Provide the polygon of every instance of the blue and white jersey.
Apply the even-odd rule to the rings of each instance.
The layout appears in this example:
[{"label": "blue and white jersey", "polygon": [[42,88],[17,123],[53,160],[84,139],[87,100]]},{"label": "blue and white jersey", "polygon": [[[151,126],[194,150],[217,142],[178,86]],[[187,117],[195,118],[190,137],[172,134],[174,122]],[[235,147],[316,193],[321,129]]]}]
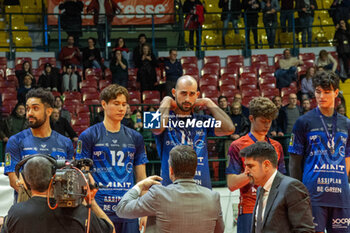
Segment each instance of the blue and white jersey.
[{"label": "blue and white jersey", "polygon": [[[289,147],[289,152],[295,154],[303,156],[304,165],[303,168],[303,182],[307,187],[311,197],[312,205],[345,208],[350,208],[350,193],[346,168],[345,158],[350,156],[350,142],[349,138],[350,120],[343,116],[337,113],[332,117],[322,116],[327,129],[324,126],[320,117],[320,112],[317,108],[301,116],[295,123]],[[336,122],[334,142],[328,139],[326,130],[332,135],[334,122]],[[334,144],[334,153],[331,152]]]},{"label": "blue and white jersey", "polygon": [[134,221],[136,220],[123,219],[118,217],[115,212],[116,206],[125,193],[134,186],[134,167],[148,162],[142,135],[136,131],[129,128],[121,124],[120,131],[115,133],[107,131],[103,123],[102,122],[88,128],[80,135],[77,147],[76,159],[89,158],[94,161],[92,175],[94,179],[100,186],[95,198],[102,210],[110,217],[113,222]]},{"label": "blue and white jersey", "polygon": [[49,137],[41,138],[33,136],[31,129],[30,128],[22,131],[10,137],[6,146],[5,155],[5,174],[11,172],[15,172],[15,168],[16,164],[26,157],[30,155],[37,154],[42,154],[49,155],[56,159],[72,160],[74,153],[73,145],[70,139],[60,134],[53,130]]},{"label": "blue and white jersey", "polygon": [[[172,110],[169,114],[169,119],[168,128],[165,128],[162,134],[155,136],[158,154],[161,160],[161,177],[163,178],[162,183],[164,185],[168,185],[172,183],[169,177],[169,166],[168,162],[169,158],[169,153],[172,148],[177,145],[192,145],[197,155],[198,159],[197,170],[194,179],[197,184],[211,189],[211,182],[208,161],[207,140],[207,136],[214,136],[214,126],[215,120],[212,116],[195,114],[185,117],[177,117]],[[209,124],[196,124],[196,122],[206,122]]]}]

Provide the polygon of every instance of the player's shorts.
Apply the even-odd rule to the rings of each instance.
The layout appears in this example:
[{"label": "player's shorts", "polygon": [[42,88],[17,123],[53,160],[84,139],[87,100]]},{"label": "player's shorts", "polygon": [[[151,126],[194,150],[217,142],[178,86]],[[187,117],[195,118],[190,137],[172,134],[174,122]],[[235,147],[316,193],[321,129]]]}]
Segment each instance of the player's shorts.
[{"label": "player's shorts", "polygon": [[116,232],[121,233],[139,233],[139,223],[138,218],[136,221],[128,222],[114,222],[114,224]]},{"label": "player's shorts", "polygon": [[314,219],[315,228],[316,232],[324,232],[326,228],[327,229],[327,233],[346,233],[350,232],[350,208],[340,208],[330,207],[316,206],[312,206],[312,212]]},{"label": "player's shorts", "polygon": [[238,216],[237,223],[237,233],[247,233],[251,232],[251,230],[252,218],[253,214],[242,214]]}]

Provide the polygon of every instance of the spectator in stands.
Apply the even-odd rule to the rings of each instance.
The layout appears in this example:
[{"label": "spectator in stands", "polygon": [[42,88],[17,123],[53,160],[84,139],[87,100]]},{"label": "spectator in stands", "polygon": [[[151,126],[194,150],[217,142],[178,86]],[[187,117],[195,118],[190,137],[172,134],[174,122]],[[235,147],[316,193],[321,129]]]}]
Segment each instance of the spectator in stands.
[{"label": "spectator in stands", "polygon": [[35,86],[36,84],[36,80],[33,75],[32,72],[31,64],[27,61],[24,61],[22,65],[22,70],[17,70],[16,69],[15,74],[18,80],[19,87],[22,87],[24,84],[24,78],[26,75],[30,75],[32,79],[32,85]]},{"label": "spectator in stands", "polygon": [[258,13],[260,10],[260,4],[259,0],[243,0],[242,3],[242,7],[244,11],[246,19],[246,36],[247,34],[246,40],[248,43],[248,48],[250,48],[250,31],[254,32],[253,33],[255,45],[256,50],[258,47],[258,32],[257,28],[258,22]]},{"label": "spectator in stands", "polygon": [[330,17],[332,17],[334,25],[336,26],[340,20],[344,20],[346,22],[349,20],[350,16],[349,14],[350,10],[350,2],[347,0],[334,0],[332,4],[330,10],[329,8],[329,13]]},{"label": "spectator in stands", "polygon": [[239,102],[241,105],[242,112],[244,116],[248,118],[249,116],[249,108],[246,107],[242,105],[242,95],[240,93],[236,93],[234,97],[234,102]]},{"label": "spectator in stands", "polygon": [[38,83],[38,87],[41,87],[49,91],[59,91],[60,89],[60,85],[61,83],[59,71],[57,68],[53,68],[51,64],[50,63],[46,63],[44,67],[44,70],[39,78]]},{"label": "spectator in stands", "polygon": [[332,55],[325,50],[321,50],[315,64],[318,68],[321,67],[325,70],[330,70],[334,72],[336,72],[336,71],[338,64],[336,60],[337,59],[334,59]]},{"label": "spectator in stands", "polygon": [[157,60],[154,55],[149,45],[145,43],[142,47],[142,54],[141,59],[137,61],[136,66],[138,67],[137,76],[137,81],[140,82],[141,90],[141,91],[148,90],[154,90],[157,81],[156,72]]},{"label": "spectator in stands", "polygon": [[289,96],[289,102],[287,106],[282,107],[280,113],[278,117],[278,123],[281,124],[281,127],[284,134],[290,134],[292,131],[294,124],[298,118],[302,115],[302,109],[301,107],[297,105],[297,95],[293,93],[292,92]]},{"label": "spectator in stands", "polygon": [[[105,48],[106,41],[110,40],[111,27],[113,19],[115,15],[120,13],[121,11],[120,7],[119,7],[115,1],[107,0],[92,0],[88,7],[87,6],[87,11],[88,13],[92,13],[94,16],[94,24],[95,24],[97,28],[98,40],[100,48],[101,49]],[[105,35],[106,29],[107,26],[107,35]]]},{"label": "spectator in stands", "polygon": [[71,65],[66,65],[68,66],[64,66],[63,70],[62,85],[63,92],[70,91],[77,91],[78,89],[78,76],[76,73],[77,69],[75,66],[75,68]]},{"label": "spectator in stands", "polygon": [[142,130],[143,126],[142,116],[142,112],[140,110],[136,109],[135,111],[134,109],[133,115],[135,115],[134,129],[139,132]]},{"label": "spectator in stands", "polygon": [[134,122],[131,117],[132,112],[131,111],[130,105],[128,103],[127,106],[126,113],[122,121],[120,122],[124,125],[132,129],[134,129]]},{"label": "spectator in stands", "polygon": [[82,22],[81,13],[83,10],[84,5],[82,1],[78,0],[65,0],[64,2],[60,3],[59,8],[60,11],[64,10],[60,17],[62,29],[65,30],[68,35],[68,36],[72,36],[74,39],[74,46],[79,47],[79,39],[82,35]]},{"label": "spectator in stands", "polygon": [[338,56],[342,61],[343,63],[344,68],[344,72],[349,76],[350,76],[349,64],[350,56],[350,32],[348,24],[343,20],[340,20],[336,27],[336,29],[337,29],[335,34],[334,39],[336,43],[336,48]]},{"label": "spectator in stands", "polygon": [[219,8],[222,8],[221,20],[223,21],[222,39],[222,43],[224,47],[226,45],[225,40],[225,36],[227,32],[229,22],[232,22],[232,25],[234,29],[235,34],[239,34],[238,26],[238,22],[241,14],[241,5],[240,0],[219,0]]},{"label": "spectator in stands", "polygon": [[18,103],[13,110],[10,116],[4,120],[3,124],[3,128],[2,126],[0,132],[0,137],[3,142],[7,142],[10,137],[20,132],[28,127],[28,124],[26,120],[26,111],[25,104],[23,103]]},{"label": "spectator in stands", "polygon": [[[278,117],[276,119],[272,120],[272,122],[271,127],[269,132],[270,136],[274,137],[277,136],[284,136],[284,134],[280,125],[278,121]],[[272,99],[272,101],[276,106],[279,112],[278,116],[281,110],[282,104],[282,98],[279,96],[274,96]]]},{"label": "spectator in stands", "polygon": [[230,136],[231,139],[235,140],[248,133],[250,128],[250,124],[248,118],[245,117],[242,113],[242,105],[238,102],[233,102],[231,108],[231,112],[229,115],[235,127],[235,132],[231,135]]},{"label": "spectator in stands", "polygon": [[138,66],[140,59],[141,61],[142,55],[142,48],[145,43],[146,45],[147,39],[147,38],[145,34],[141,33],[138,37],[138,45],[134,48],[133,53],[133,59],[134,65],[136,68],[140,68]]},{"label": "spectator in stands", "polygon": [[126,46],[125,41],[123,37],[119,37],[118,39],[117,37],[115,48],[114,47],[113,52],[117,50],[120,50],[122,53],[123,57],[127,60],[128,60],[129,54],[128,56],[129,50]]},{"label": "spectator in stands", "polygon": [[276,37],[276,30],[278,22],[277,21],[277,12],[280,8],[278,0],[264,0],[262,1],[261,2],[261,7],[263,14],[263,22],[265,27],[268,43],[270,48],[274,48],[275,41]]},{"label": "spectator in stands", "polygon": [[222,95],[218,97],[218,105],[226,114],[230,115],[231,113],[231,108],[228,104],[228,100],[226,96],[222,96]]},{"label": "spectator in stands", "polygon": [[347,117],[346,114],[346,112],[345,105],[341,104],[337,106],[336,109],[337,113],[338,113]]},{"label": "spectator in stands", "polygon": [[314,12],[317,8],[317,4],[316,0],[296,0],[296,3],[295,8],[298,12],[299,20],[300,20],[300,24],[302,28],[302,43],[303,47],[306,47],[306,35],[307,33],[308,41],[308,47],[311,47],[312,39],[312,26],[314,19]]},{"label": "spectator in stands", "polygon": [[177,81],[177,79],[183,75],[183,72],[181,63],[178,59],[177,61],[177,50],[175,49],[170,49],[169,54],[169,59],[165,60],[164,65],[166,76],[166,82],[165,86],[166,90],[166,95],[168,96],[172,96],[172,89],[175,88],[175,85]]},{"label": "spectator in stands", "polygon": [[315,73],[315,67],[309,67],[307,71],[306,75],[301,81],[301,87],[302,99],[309,98],[314,98],[314,90],[312,78],[314,77]]},{"label": "spectator in stands", "polygon": [[196,49],[199,50],[199,46],[201,45],[201,28],[202,24],[204,21],[204,9],[202,4],[200,0],[185,0],[184,4],[183,5],[183,11],[186,15],[185,24],[185,29],[189,29],[189,45],[191,50],[195,49],[194,48],[194,33],[196,33]]},{"label": "spectator in stands", "polygon": [[80,67],[81,67],[81,55],[80,51],[78,47],[74,46],[74,37],[72,36],[68,36],[67,39],[67,45],[62,48],[59,54],[59,58],[62,67],[73,64],[74,65]]},{"label": "spectator in stands", "polygon": [[94,38],[90,37],[89,37],[87,41],[88,41],[88,47],[84,48],[82,52],[83,56],[82,54],[83,65],[84,69],[91,68],[100,69],[98,70],[104,69],[104,67],[101,56],[100,49],[95,47],[96,43],[96,41]]},{"label": "spectator in stands", "polygon": [[[294,0],[281,0],[281,6],[280,19],[282,30],[282,32],[287,32],[285,31],[292,32],[293,32],[292,26],[294,11],[293,12],[294,6]],[[286,27],[287,25],[287,20],[288,22],[288,27]]]},{"label": "spectator in stands", "polygon": [[122,55],[122,51],[120,50],[115,50],[115,54],[112,59],[110,65],[110,69],[112,73],[112,81],[113,85],[115,83],[124,86],[126,89],[128,86],[128,64],[126,60]]},{"label": "spectator in stands", "polygon": [[311,106],[310,99],[303,99],[302,102],[302,114],[304,114],[309,111],[311,110]]},{"label": "spectator in stands", "polygon": [[60,116],[61,118],[65,118],[68,122],[71,122],[71,115],[69,111],[63,108],[63,100],[60,98],[62,97],[56,96],[55,99],[54,107],[58,109],[60,112]]},{"label": "spectator in stands", "polygon": [[71,126],[70,124],[65,118],[61,117],[60,116],[60,112],[57,108],[53,108],[53,109],[50,120],[51,129],[56,131],[64,136],[68,136],[69,138],[75,142],[79,141],[78,140],[78,136]]},{"label": "spectator in stands", "polygon": [[18,103],[25,103],[26,101],[26,95],[29,91],[30,90],[34,88],[32,85],[32,80],[33,82],[32,76],[29,74],[24,77],[24,85],[20,87],[19,88],[17,93],[17,97]]},{"label": "spectator in stands", "polygon": [[292,57],[289,49],[285,49],[283,55],[284,53],[284,58],[279,59],[279,69],[275,71],[276,83],[277,88],[279,88],[288,87],[292,82],[297,80],[297,66],[303,64],[303,61],[302,61],[295,57]]}]

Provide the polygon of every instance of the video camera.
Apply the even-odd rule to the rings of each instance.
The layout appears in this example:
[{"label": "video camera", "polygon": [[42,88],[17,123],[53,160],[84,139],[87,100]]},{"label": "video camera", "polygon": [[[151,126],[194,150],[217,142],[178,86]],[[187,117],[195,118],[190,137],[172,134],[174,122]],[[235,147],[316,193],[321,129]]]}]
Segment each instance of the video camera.
[{"label": "video camera", "polygon": [[[57,163],[57,169],[52,182],[54,193],[54,197],[59,208],[60,207],[76,207],[82,203],[83,198],[87,196],[87,185],[86,181],[89,181],[88,172],[81,169],[84,167],[90,167],[94,164],[91,159],[81,159],[81,160],[70,162],[72,163],[58,160]],[[92,185],[89,183],[90,187]]]},{"label": "video camera", "polygon": [[[50,156],[40,154],[36,155],[32,155],[27,157],[22,160],[16,165],[15,170],[17,177],[20,177],[20,170],[25,164],[28,160],[34,157],[43,157],[50,161],[53,165],[52,170],[52,178],[49,187],[49,194],[52,187],[53,189],[53,195],[56,202],[56,207],[76,207],[81,204],[82,204],[83,198],[87,196],[89,188],[94,189],[95,187],[89,181],[88,170],[87,168],[92,168],[93,162],[91,159],[82,159],[77,161],[73,161],[57,160]],[[30,185],[23,179],[28,189],[30,190]],[[21,173],[22,177],[24,178],[23,174]]]}]

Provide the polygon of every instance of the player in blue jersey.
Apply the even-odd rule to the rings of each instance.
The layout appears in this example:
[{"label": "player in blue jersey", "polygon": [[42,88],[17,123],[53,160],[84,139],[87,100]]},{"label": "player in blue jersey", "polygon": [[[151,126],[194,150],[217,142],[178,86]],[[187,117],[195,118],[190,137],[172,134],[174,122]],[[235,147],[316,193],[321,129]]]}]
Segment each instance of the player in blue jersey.
[{"label": "player in blue jersey", "polygon": [[5,174],[9,176],[10,184],[17,192],[19,189],[19,180],[14,171],[16,164],[28,155],[37,154],[46,154],[58,159],[72,160],[74,153],[73,145],[70,139],[61,135],[55,131],[52,130],[50,126],[50,118],[54,105],[54,97],[51,92],[45,91],[40,88],[38,89],[34,89],[28,92],[26,96],[27,99],[26,104],[26,117],[29,123],[30,128],[22,131],[19,133],[10,137],[6,146],[5,157]]},{"label": "player in blue jersey", "polygon": [[[157,151],[161,159],[161,176],[163,179],[162,184],[165,185],[172,183],[169,177],[169,167],[168,162],[170,150],[177,145],[192,145],[198,156],[198,164],[196,174],[194,178],[198,184],[208,188],[211,188],[208,160],[207,141],[207,136],[224,136],[233,134],[235,128],[229,116],[222,110],[209,98],[198,98],[200,94],[196,80],[190,76],[185,75],[179,78],[172,92],[175,99],[168,96],[163,99],[160,106],[160,112],[156,112],[160,114],[160,128],[151,130],[156,136]],[[203,107],[207,107],[213,116],[194,114],[193,110],[195,106]]]},{"label": "player in blue jersey", "polygon": [[[101,103],[105,113],[103,121],[90,127],[80,135],[78,142],[76,159],[89,158],[94,162],[92,174],[94,179],[100,186],[99,190],[96,194],[95,198],[101,209],[103,209],[115,225],[116,232],[130,233],[139,232],[139,228],[138,219],[123,219],[118,217],[115,212],[117,205],[124,194],[134,186],[134,173],[136,178],[136,183],[146,178],[145,164],[148,162],[143,139],[140,133],[121,124],[127,109],[127,103],[129,96],[128,92],[124,87],[113,84],[107,87],[101,92],[100,97]],[[140,223],[140,228],[145,225],[144,217]]]},{"label": "player in blue jersey", "polygon": [[328,233],[337,233],[350,232],[350,193],[348,181],[348,176],[350,168],[350,141],[349,137],[350,129],[350,120],[334,111],[335,101],[339,91],[339,78],[334,73],[324,72],[317,72],[313,80],[313,84],[315,88],[315,95],[318,107],[308,112],[297,120],[294,126],[289,148],[290,155],[290,170],[291,176],[303,181],[310,194],[313,214],[316,232],[324,232],[326,228]]}]

